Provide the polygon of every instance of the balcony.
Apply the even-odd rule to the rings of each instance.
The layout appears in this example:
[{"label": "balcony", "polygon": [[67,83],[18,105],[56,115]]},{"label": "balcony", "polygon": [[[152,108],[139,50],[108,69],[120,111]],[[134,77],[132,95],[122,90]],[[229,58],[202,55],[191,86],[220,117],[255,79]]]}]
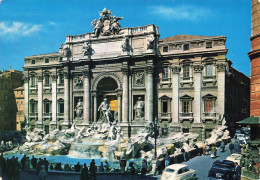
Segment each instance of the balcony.
[{"label": "balcony", "polygon": [[52,113],[43,113],[43,117],[46,117],[47,118],[52,116]]},{"label": "balcony", "polygon": [[32,112],[34,113],[29,113],[29,116],[32,117],[38,117],[38,113],[36,112]]},{"label": "balcony", "polygon": [[37,85],[30,85],[30,89],[37,89]]},{"label": "balcony", "polygon": [[168,85],[168,87],[172,87],[170,86],[172,85],[171,78],[161,78],[160,81],[160,87],[162,88],[163,85]]},{"label": "balcony", "polygon": [[215,86],[217,81],[216,78],[216,76],[203,76],[203,78],[202,82],[205,87],[207,83],[211,83]]},{"label": "balcony", "polygon": [[193,112],[187,112],[189,113],[181,112],[180,113],[180,121],[182,124],[184,120],[187,120],[191,122],[189,123],[192,123],[194,119],[193,116]]},{"label": "balcony", "polygon": [[157,114],[159,115],[158,119],[159,117],[160,121],[161,122],[166,119],[168,119],[166,120],[170,123],[172,120],[172,113],[168,112],[170,113],[166,112],[168,113],[163,112],[165,113],[161,113]]},{"label": "balcony", "polygon": [[63,117],[64,115],[64,113],[57,113],[58,118],[59,117]]},{"label": "balcony", "polygon": [[180,77],[180,84],[182,88],[185,84],[190,84],[188,85],[192,86],[194,82],[193,81],[193,77]]},{"label": "balcony", "polygon": [[216,122],[217,118],[217,113],[216,112],[212,112],[208,113],[209,112],[203,112],[205,113],[201,113],[203,114],[202,121],[204,123],[207,121],[205,120],[209,120],[215,122]]}]

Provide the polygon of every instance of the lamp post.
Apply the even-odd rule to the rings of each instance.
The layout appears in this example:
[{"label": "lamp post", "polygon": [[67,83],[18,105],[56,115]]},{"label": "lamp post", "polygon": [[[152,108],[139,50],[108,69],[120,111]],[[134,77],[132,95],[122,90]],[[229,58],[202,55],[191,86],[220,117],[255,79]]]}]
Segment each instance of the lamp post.
[{"label": "lamp post", "polygon": [[156,145],[157,131],[157,126],[158,122],[157,115],[154,120],[154,134],[155,144],[155,148],[154,159],[156,159],[157,155],[156,149]]}]

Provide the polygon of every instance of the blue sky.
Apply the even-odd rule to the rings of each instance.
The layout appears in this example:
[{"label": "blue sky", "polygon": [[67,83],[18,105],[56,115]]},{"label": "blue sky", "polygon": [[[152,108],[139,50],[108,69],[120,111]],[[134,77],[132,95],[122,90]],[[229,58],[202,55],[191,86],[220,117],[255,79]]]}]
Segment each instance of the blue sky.
[{"label": "blue sky", "polygon": [[235,68],[249,76],[250,74],[250,61],[247,55],[250,49],[251,7],[251,0],[94,0],[90,1],[86,0],[0,0],[0,69],[9,69],[10,65],[14,69],[22,70],[24,63],[24,57],[46,53],[57,52],[61,43],[64,43],[66,35],[73,35],[82,34],[93,31],[91,24],[92,20],[99,17],[99,11],[102,11],[104,7],[111,10],[115,16],[125,17],[120,22],[122,27],[132,27],[150,24],[154,24],[159,27],[159,31],[162,38],[180,34],[201,35],[207,35],[211,36],[224,35],[228,38],[226,44],[229,51],[226,58],[231,59]]}]

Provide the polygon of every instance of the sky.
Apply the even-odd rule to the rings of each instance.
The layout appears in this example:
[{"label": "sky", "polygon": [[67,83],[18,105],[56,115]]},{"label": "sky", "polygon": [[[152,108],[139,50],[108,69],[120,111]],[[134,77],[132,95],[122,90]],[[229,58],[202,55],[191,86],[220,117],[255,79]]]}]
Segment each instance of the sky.
[{"label": "sky", "polygon": [[227,37],[226,47],[228,50],[227,58],[233,62],[233,67],[250,77],[250,60],[247,55],[250,50],[251,8],[251,0],[90,0],[0,0],[0,70],[4,69],[9,71],[10,65],[12,69],[22,70],[24,63],[24,57],[33,55],[57,52],[61,44],[65,42],[66,35],[77,35],[92,32],[93,28],[91,25],[92,20],[99,18],[99,12],[105,8],[111,10],[113,14],[120,17],[125,17],[120,22],[122,27],[130,27],[141,26],[149,24],[154,24],[159,27],[160,38],[168,37],[181,34],[216,36],[223,35]]}]

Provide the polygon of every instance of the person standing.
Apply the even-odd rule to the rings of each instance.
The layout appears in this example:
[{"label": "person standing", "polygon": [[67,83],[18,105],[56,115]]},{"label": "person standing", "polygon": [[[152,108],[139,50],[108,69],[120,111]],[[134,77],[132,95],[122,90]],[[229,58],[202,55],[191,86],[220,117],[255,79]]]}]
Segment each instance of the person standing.
[{"label": "person standing", "polygon": [[142,178],[146,173],[147,169],[147,163],[145,159],[144,158],[142,162],[141,174]]},{"label": "person standing", "polygon": [[237,139],[234,143],[234,152],[240,152],[241,150],[240,151],[240,146],[238,142],[238,141]]},{"label": "person standing", "polygon": [[87,180],[88,178],[88,166],[87,168],[86,163],[84,163],[84,165],[81,171],[80,176],[80,180]]},{"label": "person standing", "polygon": [[204,156],[206,153],[206,146],[205,141],[202,145],[202,152]]},{"label": "person standing", "polygon": [[25,168],[25,166],[26,158],[27,158],[25,154],[21,160],[21,162],[22,170],[26,169]]},{"label": "person standing", "polygon": [[154,173],[154,176],[157,175],[157,171],[159,175],[160,173],[160,162],[157,156],[156,161],[156,165]]},{"label": "person standing", "polygon": [[34,156],[33,154],[31,161],[31,164],[34,170],[35,169],[36,169],[37,160]]},{"label": "person standing", "polygon": [[75,172],[80,172],[80,163],[79,162],[73,167],[75,168]]},{"label": "person standing", "polygon": [[96,178],[96,168],[95,161],[93,158],[92,161],[90,164],[90,179],[94,178],[93,179],[95,180]]},{"label": "person standing", "polygon": [[121,172],[124,173],[125,173],[126,161],[123,157],[120,161]]},{"label": "person standing", "polygon": [[48,172],[48,169],[49,163],[46,158],[44,158],[43,163],[43,164],[45,167],[45,171]]},{"label": "person standing", "polygon": [[165,168],[169,165],[170,161],[170,157],[168,153],[166,153],[164,160],[165,158]]},{"label": "person standing", "polygon": [[182,146],[181,151],[183,154],[183,158],[185,162],[187,161],[186,154],[186,152]]},{"label": "person standing", "polygon": [[232,155],[234,152],[234,145],[232,141],[231,141],[229,145],[229,148]]},{"label": "person standing", "polygon": [[241,178],[241,167],[239,166],[237,162],[235,162],[235,168],[234,169],[235,173],[233,179],[236,180],[240,180]]},{"label": "person standing", "polygon": [[225,150],[225,145],[224,141],[222,141],[220,146],[221,150],[221,152],[224,152]]}]

